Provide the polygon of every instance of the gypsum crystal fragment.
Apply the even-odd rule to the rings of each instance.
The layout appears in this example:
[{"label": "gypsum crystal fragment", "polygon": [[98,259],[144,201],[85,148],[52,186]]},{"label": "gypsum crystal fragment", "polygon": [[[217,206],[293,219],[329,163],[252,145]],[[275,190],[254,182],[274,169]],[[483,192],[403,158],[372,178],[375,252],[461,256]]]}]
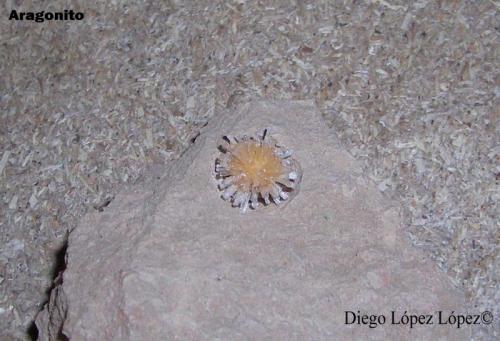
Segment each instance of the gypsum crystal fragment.
[{"label": "gypsum crystal fragment", "polygon": [[240,137],[229,135],[224,136],[219,144],[221,153],[215,162],[215,172],[219,190],[223,192],[221,198],[231,203],[233,207],[239,207],[242,212],[246,212],[248,208],[257,209],[261,204],[267,206],[273,202],[277,205],[289,201],[297,192],[302,176],[302,172],[299,163],[291,157],[293,151],[288,149],[281,145],[274,139],[267,135],[267,128],[261,135],[251,136],[244,135]]}]

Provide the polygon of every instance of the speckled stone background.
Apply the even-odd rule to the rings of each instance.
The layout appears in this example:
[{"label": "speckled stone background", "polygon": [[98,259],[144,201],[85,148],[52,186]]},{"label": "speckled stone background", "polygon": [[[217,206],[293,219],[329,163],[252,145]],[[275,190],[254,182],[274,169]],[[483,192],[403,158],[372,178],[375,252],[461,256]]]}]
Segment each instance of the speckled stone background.
[{"label": "speckled stone background", "polygon": [[[22,340],[45,299],[53,277],[58,273],[54,262],[67,234],[86,210],[104,210],[122,184],[146,180],[156,175],[156,171],[187,149],[199,130],[219,110],[258,98],[283,99],[314,99],[332,130],[388,197],[400,201],[404,211],[405,229],[413,244],[431,256],[455,284],[466,291],[471,308],[491,311],[500,316],[500,273],[498,205],[499,149],[498,71],[499,7],[496,1],[206,1],[125,2],[55,1],[7,1],[0,5],[0,299],[0,338]],[[55,11],[69,8],[86,13],[82,22],[16,22],[7,20],[10,10]],[[495,327],[474,329],[474,338],[494,338]]]}]

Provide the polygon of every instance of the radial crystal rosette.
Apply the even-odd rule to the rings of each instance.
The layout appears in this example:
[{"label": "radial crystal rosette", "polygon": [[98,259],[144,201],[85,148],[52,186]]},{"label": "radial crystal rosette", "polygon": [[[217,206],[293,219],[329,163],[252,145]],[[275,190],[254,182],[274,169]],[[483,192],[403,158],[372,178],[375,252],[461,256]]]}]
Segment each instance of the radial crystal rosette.
[{"label": "radial crystal rosette", "polygon": [[278,205],[290,200],[298,190],[302,174],[301,169],[297,161],[291,157],[292,151],[277,143],[277,141],[267,135],[267,129],[261,135],[236,137],[229,135],[224,136],[219,146],[221,153],[215,162],[215,171],[219,189],[222,191],[222,198],[230,202],[233,207],[239,207],[242,212],[246,212],[248,208],[257,209],[261,204],[266,206],[273,202]]}]

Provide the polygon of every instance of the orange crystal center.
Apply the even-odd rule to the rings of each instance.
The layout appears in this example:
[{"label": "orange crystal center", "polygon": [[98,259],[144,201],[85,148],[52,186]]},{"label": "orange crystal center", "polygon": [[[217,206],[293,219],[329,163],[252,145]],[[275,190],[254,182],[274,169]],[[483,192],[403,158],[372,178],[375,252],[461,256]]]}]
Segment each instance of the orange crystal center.
[{"label": "orange crystal center", "polygon": [[260,191],[270,188],[275,181],[280,177],[283,172],[283,167],[280,158],[274,154],[274,150],[271,146],[263,145],[253,142],[243,142],[237,144],[231,153],[232,157],[229,163],[229,171],[232,176],[237,176],[241,175],[241,178],[235,183],[240,190],[250,191],[253,188]]}]

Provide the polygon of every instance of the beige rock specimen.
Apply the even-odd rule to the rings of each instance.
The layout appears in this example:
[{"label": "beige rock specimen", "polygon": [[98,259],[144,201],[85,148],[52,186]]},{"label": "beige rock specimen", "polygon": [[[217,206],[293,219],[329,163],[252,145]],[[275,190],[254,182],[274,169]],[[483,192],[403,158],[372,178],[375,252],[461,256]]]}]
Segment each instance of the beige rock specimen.
[{"label": "beige rock specimen", "polygon": [[[382,197],[374,185],[365,179],[355,161],[339,146],[310,101],[284,102],[261,102],[245,105],[239,112],[222,114],[214,119],[183,157],[169,165],[163,179],[125,190],[104,211],[88,214],[69,237],[67,264],[62,283],[54,292],[50,304],[36,319],[42,341],[52,338],[60,331],[71,340],[341,340],[355,339],[406,340],[468,339],[469,328],[438,324],[436,311],[466,313],[463,294],[453,287],[448,278],[407,241],[401,227],[397,205]],[[262,209],[242,213],[220,198],[214,177],[214,161],[218,155],[217,140],[224,134],[253,134],[266,128],[271,136],[294,151],[293,157],[300,162],[303,172],[300,193],[282,209],[272,205]],[[391,311],[395,311],[398,319],[404,314],[432,314],[434,325],[391,325]],[[365,324],[345,324],[347,310],[360,315],[385,315],[385,323],[371,328]]]}]

